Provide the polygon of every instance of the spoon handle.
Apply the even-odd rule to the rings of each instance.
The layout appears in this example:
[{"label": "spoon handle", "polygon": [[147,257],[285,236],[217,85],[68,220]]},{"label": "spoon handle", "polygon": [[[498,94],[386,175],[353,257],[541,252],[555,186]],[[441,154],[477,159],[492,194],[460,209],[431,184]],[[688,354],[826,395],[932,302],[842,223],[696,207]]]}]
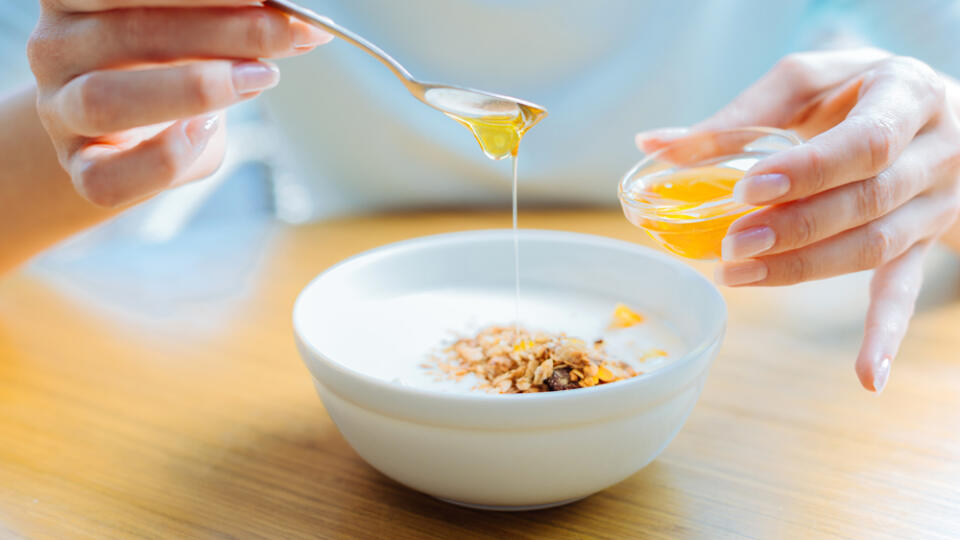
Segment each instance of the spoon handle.
[{"label": "spoon handle", "polygon": [[318,27],[360,48],[386,65],[395,75],[406,83],[413,80],[412,75],[397,61],[377,46],[361,36],[338,24],[328,18],[288,0],[265,0],[263,4],[310,24]]}]

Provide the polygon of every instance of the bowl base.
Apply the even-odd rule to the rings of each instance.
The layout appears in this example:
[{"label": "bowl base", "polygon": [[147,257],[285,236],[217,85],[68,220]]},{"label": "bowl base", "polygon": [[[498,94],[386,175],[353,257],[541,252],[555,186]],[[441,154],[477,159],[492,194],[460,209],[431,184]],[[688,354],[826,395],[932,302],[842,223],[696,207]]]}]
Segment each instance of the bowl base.
[{"label": "bowl base", "polygon": [[532,511],[552,508],[562,506],[582,500],[590,495],[581,497],[577,497],[561,501],[543,504],[510,506],[487,505],[470,503],[439,497],[435,498],[444,502],[459,506],[477,510],[509,512]]}]

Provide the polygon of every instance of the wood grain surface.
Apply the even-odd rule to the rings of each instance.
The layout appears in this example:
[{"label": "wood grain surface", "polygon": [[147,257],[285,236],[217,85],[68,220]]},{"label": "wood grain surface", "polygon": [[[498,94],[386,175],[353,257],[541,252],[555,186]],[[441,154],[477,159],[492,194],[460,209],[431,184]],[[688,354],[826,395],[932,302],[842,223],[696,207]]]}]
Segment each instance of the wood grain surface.
[{"label": "wood grain surface", "polygon": [[[324,411],[293,345],[290,315],[295,295],[317,273],[347,256],[389,242],[430,233],[509,226],[508,214],[450,212],[359,218],[295,228],[275,226],[250,278],[233,297],[194,300],[203,320],[158,314],[147,320],[104,307],[80,294],[70,293],[35,272],[24,271],[0,281],[0,537],[53,538],[608,538],[959,538],[960,530],[960,303],[956,299],[958,272],[950,256],[930,278],[925,296],[883,396],[860,390],[851,365],[860,339],[865,276],[787,289],[725,291],[730,311],[729,333],[699,402],[681,433],[654,463],[616,487],[566,507],[530,513],[488,513],[453,507],[402,487],[371,469],[350,449]],[[523,227],[575,230],[644,242],[642,235],[614,211],[521,212]]]}]

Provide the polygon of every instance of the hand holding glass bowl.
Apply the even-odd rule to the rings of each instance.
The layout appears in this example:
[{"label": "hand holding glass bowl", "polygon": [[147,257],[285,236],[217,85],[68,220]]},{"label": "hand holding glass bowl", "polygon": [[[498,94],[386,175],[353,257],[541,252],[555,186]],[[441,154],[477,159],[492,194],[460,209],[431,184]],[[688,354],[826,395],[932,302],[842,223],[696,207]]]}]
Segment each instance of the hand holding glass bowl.
[{"label": "hand holding glass bowl", "polygon": [[[638,134],[637,143],[650,156],[625,178],[620,190],[627,216],[675,252],[698,258],[722,258],[716,273],[717,282],[730,286],[786,285],[875,268],[864,338],[855,368],[863,386],[869,390],[882,391],[910,319],[922,280],[922,260],[929,246],[954,224],[960,204],[960,117],[960,85],[921,62],[872,48],[791,54],[714,116],[688,130],[667,129]],[[749,134],[758,125],[787,129],[804,138],[747,166],[723,155],[756,154],[750,145],[791,135],[773,131],[764,140]],[[644,192],[670,169],[701,178],[694,193],[710,202],[683,202],[684,190],[667,187]],[[710,185],[725,192],[722,197],[702,197]],[[741,181],[733,178],[744,171]]]},{"label": "hand holding glass bowl", "polygon": [[735,185],[760,159],[802,143],[797,136],[789,132],[772,128],[753,127],[729,130],[694,133],[652,152],[627,173],[620,184],[619,195],[624,212],[628,220],[645,231],[666,250],[686,258],[712,260],[721,257],[723,239],[732,223],[740,217],[760,208],[733,199]]}]

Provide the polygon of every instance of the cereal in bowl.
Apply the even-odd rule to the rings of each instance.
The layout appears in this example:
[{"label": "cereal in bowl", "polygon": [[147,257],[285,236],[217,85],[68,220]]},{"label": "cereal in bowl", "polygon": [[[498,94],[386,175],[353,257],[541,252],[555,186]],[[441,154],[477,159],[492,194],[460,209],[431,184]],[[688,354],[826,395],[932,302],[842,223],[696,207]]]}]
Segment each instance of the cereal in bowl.
[{"label": "cereal in bowl", "polygon": [[458,339],[448,346],[429,363],[422,365],[427,369],[436,370],[441,377],[458,380],[471,373],[481,381],[476,388],[502,394],[531,393],[576,389],[605,384],[633,377],[639,374],[626,363],[609,358],[605,352],[603,341],[598,340],[588,345],[585,341],[560,334],[551,334],[504,326],[492,326],[482,330],[475,336]]}]

